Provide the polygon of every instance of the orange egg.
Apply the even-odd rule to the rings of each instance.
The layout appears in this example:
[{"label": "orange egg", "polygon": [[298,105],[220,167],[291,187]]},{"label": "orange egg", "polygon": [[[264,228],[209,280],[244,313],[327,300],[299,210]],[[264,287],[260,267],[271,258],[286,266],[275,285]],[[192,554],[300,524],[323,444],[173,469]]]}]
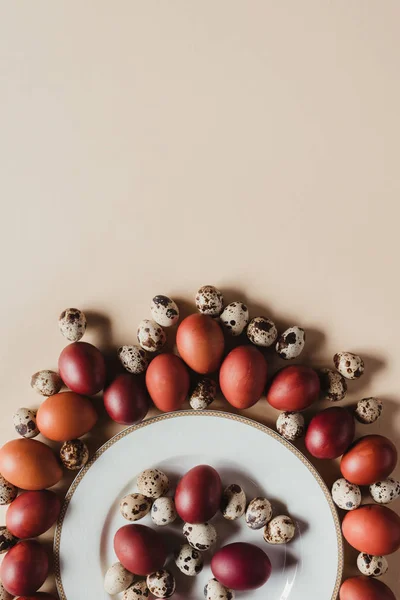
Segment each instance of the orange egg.
[{"label": "orange egg", "polygon": [[244,409],[253,406],[260,398],[265,388],[267,376],[267,364],[261,352],[252,346],[239,346],[230,352],[224,361],[221,367],[219,380],[222,393],[230,404],[239,409]]},{"label": "orange egg", "polygon": [[384,583],[372,578],[370,578],[363,576],[348,578],[342,585],[340,591],[340,600],[396,600],[393,593]]},{"label": "orange egg", "polygon": [[179,354],[189,367],[198,373],[203,374],[208,374],[214,372],[219,368],[222,358],[224,350],[224,337],[221,328],[217,322],[209,316],[201,314],[192,314],[183,320],[179,326],[177,332],[176,341]]},{"label": "orange egg", "polygon": [[96,423],[97,419],[97,414],[90,399],[73,392],[61,392],[46,399],[41,405],[37,413],[37,425],[41,433],[50,440],[62,442],[78,438],[90,431]]},{"label": "orange egg", "polygon": [[360,552],[364,552],[373,555],[385,555],[393,553],[400,548],[400,518],[393,510],[381,505],[363,505],[357,509],[349,512],[345,516],[342,525],[343,535],[349,544]]},{"label": "orange egg", "polygon": [[395,446],[389,439],[384,436],[378,435],[367,435],[356,441],[347,451],[342,458],[340,467],[343,477],[352,483],[359,485],[370,485],[389,476],[396,466],[397,460],[397,451]]},{"label": "orange egg", "polygon": [[189,389],[189,373],[183,361],[177,356],[173,354],[166,353],[159,355],[152,360],[146,372],[146,385],[151,398],[158,409],[164,412],[173,411],[179,409],[186,399]]},{"label": "orange egg", "polygon": [[8,481],[19,488],[27,490],[40,490],[53,486],[61,480],[62,476],[62,469],[54,453],[50,447],[39,441],[31,439],[18,439],[6,443],[0,450],[0,474]]}]

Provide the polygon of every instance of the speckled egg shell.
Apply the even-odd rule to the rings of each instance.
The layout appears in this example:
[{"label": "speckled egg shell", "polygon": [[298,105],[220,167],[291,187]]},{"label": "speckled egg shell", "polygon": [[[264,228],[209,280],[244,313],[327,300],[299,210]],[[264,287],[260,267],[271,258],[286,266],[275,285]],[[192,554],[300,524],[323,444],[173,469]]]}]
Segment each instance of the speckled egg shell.
[{"label": "speckled egg shell", "polygon": [[0,554],[4,554],[5,553],[17,543],[17,538],[11,534],[11,532],[4,526],[0,526]]},{"label": "speckled egg shell", "polygon": [[14,596],[13,596],[7,592],[0,580],[0,600],[13,600]]},{"label": "speckled egg shell", "polygon": [[137,336],[140,346],[145,350],[149,352],[156,352],[162,349],[166,342],[166,336],[165,332],[162,327],[152,320],[145,319],[138,324]]},{"label": "speckled egg shell", "polygon": [[192,547],[200,551],[205,551],[209,549],[216,542],[217,538],[217,533],[215,528],[212,524],[208,523],[200,524],[195,524],[185,523],[183,527],[183,533]]},{"label": "speckled egg shell", "polygon": [[190,397],[190,404],[193,410],[204,410],[215,400],[217,392],[217,384],[212,380],[208,378],[202,378],[196,385]]},{"label": "speckled egg shell", "polygon": [[169,327],[174,325],[178,322],[179,318],[179,310],[177,304],[170,298],[166,296],[162,295],[156,295],[152,300],[150,309],[152,317],[156,323],[164,327]]},{"label": "speckled egg shell", "polygon": [[329,368],[322,368],[317,371],[319,376],[321,389],[321,399],[330,401],[331,402],[337,402],[342,400],[345,398],[347,391],[347,384],[345,378],[340,373]]},{"label": "speckled egg shell", "polygon": [[106,592],[111,595],[114,595],[124,591],[131,585],[133,581],[135,576],[124,568],[120,562],[114,564],[107,570],[104,581],[104,588]]},{"label": "speckled egg shell", "polygon": [[395,500],[400,497],[400,482],[389,476],[387,479],[372,484],[369,488],[370,493],[374,501],[380,504],[387,504]]},{"label": "speckled egg shell", "polygon": [[332,489],[332,498],[336,505],[341,509],[349,511],[354,510],[360,506],[362,498],[360,488],[355,484],[350,483],[345,478],[341,478],[334,482]]},{"label": "speckled egg shell", "polygon": [[43,370],[34,374],[31,378],[31,387],[38,393],[44,396],[50,396],[58,393],[61,389],[63,385],[62,379],[58,373],[50,370]]},{"label": "speckled egg shell", "polygon": [[276,351],[280,357],[286,360],[290,360],[299,356],[304,348],[305,342],[305,330],[297,326],[294,326],[289,328],[279,336],[276,346]]},{"label": "speckled egg shell", "polygon": [[233,336],[239,336],[246,327],[249,321],[249,312],[247,307],[243,302],[235,301],[226,306],[221,314],[220,319],[222,326]]},{"label": "speckled egg shell", "polygon": [[364,372],[364,362],[361,357],[349,352],[339,352],[334,355],[333,359],[335,367],[340,374],[347,379],[353,380],[361,377]]},{"label": "speckled egg shell", "polygon": [[176,584],[175,580],[173,576],[169,571],[164,569],[155,572],[147,576],[147,586],[149,590],[156,598],[161,599],[168,598],[172,596],[175,592]]},{"label": "speckled egg shell", "polygon": [[193,548],[188,544],[184,544],[175,554],[175,563],[180,571],[184,574],[188,576],[196,576],[202,571],[204,562],[202,554],[197,550]]},{"label": "speckled egg shell", "polygon": [[13,422],[16,432],[21,436],[27,438],[34,438],[39,434],[39,430],[37,426],[36,419],[36,411],[26,408],[20,408],[13,414]]},{"label": "speckled egg shell", "polygon": [[124,345],[118,349],[117,354],[120,361],[123,367],[129,372],[135,374],[140,374],[145,372],[149,363],[149,359],[148,358],[145,350],[139,346],[135,345]]},{"label": "speckled egg shell", "polygon": [[278,334],[275,324],[267,317],[260,316],[252,319],[247,326],[247,335],[250,341],[254,344],[261,347],[269,347],[276,342]]},{"label": "speckled egg shell", "polygon": [[272,516],[272,507],[270,502],[266,498],[260,497],[255,497],[249,504],[247,508],[245,517],[246,523],[251,529],[256,530],[263,528],[271,520]]},{"label": "speckled egg shell", "polygon": [[143,598],[148,598],[150,593],[145,580],[141,580],[132,584],[124,593],[121,600],[143,600]]},{"label": "speckled egg shell", "polygon": [[204,588],[204,595],[207,600],[235,600],[235,595],[233,590],[224,587],[217,579],[213,578],[208,581]]},{"label": "speckled egg shell", "polygon": [[0,474],[0,505],[7,505],[11,503],[17,496],[18,492],[18,488],[13,485],[9,482]]},{"label": "speckled egg shell", "polygon": [[287,516],[283,515],[279,515],[271,520],[264,529],[264,540],[269,543],[276,545],[281,544],[285,544],[291,541],[295,534],[295,525],[291,518]]},{"label": "speckled egg shell", "polygon": [[158,498],[166,494],[169,489],[169,481],[167,475],[158,469],[147,469],[138,476],[137,485],[139,492],[145,496],[151,498]]},{"label": "speckled egg shell", "polygon": [[66,468],[73,471],[75,470],[79,470],[88,463],[89,455],[89,451],[87,445],[83,441],[79,439],[75,439],[63,443],[60,450],[60,457],[63,464]]},{"label": "speckled egg shell", "polygon": [[149,513],[151,509],[152,504],[152,500],[142,494],[133,493],[126,496],[121,500],[120,505],[120,510],[121,514],[126,520],[131,521],[137,521],[141,519]]},{"label": "speckled egg shell", "polygon": [[237,520],[245,513],[246,505],[246,496],[244,491],[240,485],[236,484],[232,484],[225,488],[222,496],[221,511],[224,518],[231,521]]},{"label": "speckled egg shell", "polygon": [[176,520],[177,516],[175,505],[173,498],[167,497],[162,497],[155,499],[151,509],[151,518],[153,523],[157,526],[164,526],[168,525],[172,523]]},{"label": "speckled egg shell", "polygon": [[357,566],[361,573],[367,576],[372,577],[379,577],[383,575],[387,572],[388,568],[388,562],[384,556],[375,556],[368,554],[364,553],[360,553],[357,558]]},{"label": "speckled egg shell", "polygon": [[300,438],[304,435],[305,427],[304,417],[301,413],[297,412],[291,412],[287,411],[281,413],[278,417],[276,424],[277,430],[284,438],[290,441],[294,441]]},{"label": "speckled egg shell", "polygon": [[195,298],[196,306],[199,312],[203,314],[208,315],[212,317],[218,317],[221,313],[223,309],[223,296],[221,292],[213,286],[207,285],[200,288],[197,293]]},{"label": "speckled egg shell", "polygon": [[355,411],[355,416],[358,421],[363,424],[371,424],[378,420],[381,415],[383,409],[383,405],[382,401],[378,399],[373,397],[369,397],[360,400],[357,404]]},{"label": "speckled egg shell", "polygon": [[79,341],[83,336],[86,330],[87,323],[85,314],[78,309],[74,308],[69,308],[62,312],[59,318],[59,327],[61,332],[69,341],[74,342]]}]

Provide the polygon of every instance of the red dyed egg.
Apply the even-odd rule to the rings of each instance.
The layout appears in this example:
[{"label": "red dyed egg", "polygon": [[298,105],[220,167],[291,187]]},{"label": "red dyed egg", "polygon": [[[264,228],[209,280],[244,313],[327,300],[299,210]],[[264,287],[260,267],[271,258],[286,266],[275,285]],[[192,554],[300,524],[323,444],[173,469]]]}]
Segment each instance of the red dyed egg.
[{"label": "red dyed egg", "polygon": [[39,592],[31,596],[21,596],[17,599],[19,600],[56,600],[55,596],[51,594],[46,593],[42,592]]},{"label": "red dyed egg", "polygon": [[229,353],[221,366],[219,380],[222,393],[230,404],[236,408],[243,409],[253,406],[260,398],[265,388],[267,376],[267,364],[261,352],[253,346],[239,346]]},{"label": "red dyed egg", "polygon": [[91,399],[73,392],[62,392],[49,397],[41,404],[37,413],[37,425],[41,433],[50,440],[62,442],[78,438],[86,434],[93,428],[97,421],[97,413],[94,407]]},{"label": "red dyed egg", "polygon": [[218,369],[221,363],[224,350],[224,337],[220,325],[213,319],[209,316],[202,314],[192,314],[184,319],[179,326],[177,331],[176,342],[179,354],[188,366],[199,374],[209,374]]},{"label": "red dyed egg", "polygon": [[347,449],[353,440],[355,431],[355,425],[354,418],[348,410],[342,407],[332,407],[322,411],[313,417],[308,427],[305,439],[305,444],[309,452],[315,457],[321,459],[333,459],[342,455]]},{"label": "red dyed egg", "polygon": [[7,511],[6,516],[6,525],[9,531],[16,537],[22,539],[36,537],[44,533],[53,526],[59,515],[61,507],[61,503],[60,499],[54,492],[47,490],[29,491],[21,494],[12,502]]},{"label": "red dyed egg", "polygon": [[238,542],[230,544],[220,549],[213,557],[211,563],[211,569],[216,579],[226,587],[235,590],[246,591],[258,588],[265,584],[269,578],[272,570],[271,563],[266,553],[258,547],[251,544]]},{"label": "red dyed egg", "polygon": [[397,451],[394,445],[388,438],[378,435],[369,435],[361,438],[355,442],[343,456],[340,467],[343,476],[352,483],[359,485],[370,485],[389,476],[396,466],[397,462]]},{"label": "red dyed egg", "polygon": [[343,583],[340,589],[340,600],[396,600],[395,596],[391,590],[382,582],[376,579],[363,576],[349,578]]},{"label": "red dyed egg", "polygon": [[193,468],[186,473],[179,482],[175,494],[175,503],[178,514],[184,521],[192,524],[203,523],[211,519],[216,513],[220,506],[222,494],[222,485],[220,477],[218,473],[213,467],[206,465],[200,465]]},{"label": "red dyed egg", "polygon": [[385,506],[372,504],[370,505],[364,505],[346,514],[342,523],[342,527],[343,535],[350,545],[357,549],[358,551],[373,555],[385,555],[393,553],[400,548],[400,517],[393,511]]},{"label": "red dyed egg", "polygon": [[165,562],[167,557],[167,553],[163,539],[157,531],[145,526],[136,524],[131,524],[120,528],[115,535],[114,540],[114,548],[119,561],[129,571],[137,575],[144,576],[163,568]]},{"label": "red dyed egg", "polygon": [[319,398],[320,386],[320,381],[316,372],[309,367],[298,365],[293,365],[282,369],[275,374],[267,394],[267,401],[275,408],[281,411],[302,411],[308,407]]},{"label": "red dyed egg", "polygon": [[124,373],[117,376],[107,388],[104,393],[104,405],[107,412],[111,418],[119,424],[128,425],[137,423],[143,420],[147,413],[149,408],[149,397],[144,383],[144,379],[128,373]]},{"label": "red dyed egg", "polygon": [[185,401],[188,394],[190,382],[188,370],[182,360],[177,355],[166,353],[157,356],[153,359],[148,368],[146,374],[146,385],[151,398],[158,409],[164,412],[174,411],[180,408]]},{"label": "red dyed egg", "polygon": [[47,577],[49,565],[48,557],[46,552],[39,542],[32,540],[28,540],[20,542],[7,553],[1,565],[0,572],[0,578],[5,589],[12,595],[17,596],[34,594],[43,584]]},{"label": "red dyed egg", "polygon": [[65,347],[61,353],[59,359],[59,372],[62,379],[68,388],[74,392],[84,395],[94,395],[103,389],[105,383],[106,373],[105,361],[101,352],[94,346],[85,342],[74,342]]}]

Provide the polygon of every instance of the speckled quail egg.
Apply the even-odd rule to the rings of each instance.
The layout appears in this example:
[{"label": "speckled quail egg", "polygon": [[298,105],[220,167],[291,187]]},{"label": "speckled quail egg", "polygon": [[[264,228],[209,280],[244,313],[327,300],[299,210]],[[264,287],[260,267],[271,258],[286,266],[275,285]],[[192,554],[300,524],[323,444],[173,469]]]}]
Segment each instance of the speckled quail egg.
[{"label": "speckled quail egg", "polygon": [[204,595],[207,600],[234,600],[235,596],[234,591],[230,589],[225,587],[216,579],[212,577],[204,587]]},{"label": "speckled quail egg", "polygon": [[151,498],[158,498],[165,495],[169,489],[169,480],[166,474],[157,469],[147,469],[138,476],[137,485],[139,492],[145,496]]},{"label": "speckled quail egg", "polygon": [[134,575],[125,569],[120,562],[115,562],[107,571],[105,575],[104,584],[104,588],[106,592],[111,595],[114,595],[124,591],[131,585],[134,579]]},{"label": "speckled quail egg", "polygon": [[200,524],[195,524],[185,523],[183,527],[183,533],[192,547],[200,551],[205,551],[209,549],[216,542],[217,538],[217,533],[215,528],[212,524],[208,523]]},{"label": "speckled quail egg", "polygon": [[400,495],[400,482],[389,476],[386,480],[379,481],[369,486],[369,490],[372,497],[374,501],[380,504],[387,504],[397,499]]},{"label": "speckled quail egg", "polygon": [[345,378],[340,373],[329,368],[322,368],[318,370],[321,389],[321,398],[333,402],[337,402],[342,400],[345,398],[347,391],[347,384]]},{"label": "speckled quail egg", "polygon": [[204,410],[215,400],[217,392],[217,387],[216,383],[212,380],[208,378],[202,378],[196,385],[190,397],[190,403],[191,407],[195,410]]},{"label": "speckled quail egg", "polygon": [[15,429],[20,436],[27,438],[34,438],[40,433],[36,422],[36,411],[26,408],[20,408],[13,414],[13,422]]},{"label": "speckled quail egg", "polygon": [[246,523],[251,529],[256,530],[263,528],[271,520],[272,516],[272,507],[270,502],[266,498],[262,497],[255,497],[249,504],[246,511],[245,517]]},{"label": "speckled quail egg", "polygon": [[151,518],[154,524],[158,526],[164,526],[168,525],[172,523],[176,520],[177,516],[175,505],[173,498],[169,497],[160,497],[155,500],[152,506],[151,511]]},{"label": "speckled quail egg", "polygon": [[267,317],[260,316],[252,319],[247,327],[247,335],[250,341],[257,346],[268,347],[275,343],[278,335],[277,329],[274,323]]},{"label": "speckled quail egg", "polygon": [[363,375],[364,371],[364,362],[361,357],[349,352],[340,352],[335,354],[333,358],[334,364],[339,373],[344,377],[351,380],[357,379]]},{"label": "speckled quail egg", "polygon": [[0,600],[13,600],[14,596],[13,596],[8,592],[6,590],[0,580]]},{"label": "speckled quail egg", "polygon": [[78,470],[85,466],[88,461],[89,457],[89,451],[87,445],[83,441],[79,439],[75,439],[63,443],[60,450],[60,457],[63,464],[66,468],[73,471]]},{"label": "speckled quail egg", "polygon": [[294,326],[289,328],[279,336],[276,346],[276,350],[280,357],[286,360],[290,360],[299,356],[304,349],[305,341],[305,330],[297,326]]},{"label": "speckled quail egg", "polygon": [[143,600],[143,598],[148,598],[150,593],[145,580],[141,580],[132,584],[124,593],[121,600]]},{"label": "speckled quail egg", "polygon": [[135,345],[124,345],[118,349],[117,354],[120,361],[123,367],[129,372],[135,374],[140,374],[146,371],[149,361],[149,360],[145,350],[139,346]]},{"label": "speckled quail egg", "polygon": [[223,296],[221,292],[213,286],[207,285],[200,288],[197,293],[195,298],[196,306],[199,312],[203,314],[208,315],[212,317],[218,317],[221,313],[223,309]]},{"label": "speckled quail egg", "polygon": [[158,351],[162,349],[166,342],[166,336],[165,332],[162,327],[152,320],[145,319],[140,322],[138,326],[137,334],[137,338],[141,347],[145,350],[149,352],[154,352]]},{"label": "speckled quail egg", "polygon": [[236,484],[232,484],[225,488],[222,496],[221,511],[224,518],[232,521],[240,518],[245,513],[246,505],[246,496],[244,491],[240,485]]},{"label": "speckled quail egg", "polygon": [[357,566],[361,573],[367,576],[372,577],[379,577],[383,575],[387,572],[388,568],[388,562],[384,556],[376,556],[364,553],[360,553],[357,558]]},{"label": "speckled quail egg", "polygon": [[382,400],[372,397],[360,399],[355,410],[355,416],[357,420],[361,423],[366,424],[371,424],[378,420],[381,415],[383,408]]},{"label": "speckled quail egg", "polygon": [[362,497],[360,489],[357,484],[352,484],[344,478],[341,478],[334,482],[332,489],[332,496],[333,500],[338,507],[344,510],[350,511],[359,507],[361,503]]},{"label": "speckled quail egg", "polygon": [[271,544],[285,544],[291,541],[295,534],[295,525],[292,519],[285,515],[279,515],[274,518],[268,523],[264,529],[264,540]]},{"label": "speckled quail egg", "polygon": [[239,336],[246,327],[249,321],[249,312],[247,307],[243,302],[235,301],[226,306],[220,316],[221,323],[226,330],[233,336]]},{"label": "speckled quail egg", "polygon": [[120,503],[120,511],[122,516],[129,521],[137,521],[141,519],[149,513],[151,509],[152,504],[152,500],[142,494],[135,493],[124,496]]},{"label": "speckled quail egg", "polygon": [[0,526],[0,554],[1,554],[5,553],[17,543],[17,538],[13,535],[11,533],[5,526]]},{"label": "speckled quail egg", "polygon": [[31,387],[38,393],[44,396],[51,396],[58,393],[61,389],[63,385],[62,379],[58,373],[50,370],[43,370],[35,373],[31,378]]},{"label": "speckled quail egg", "polygon": [[179,310],[177,304],[170,298],[164,295],[156,295],[152,300],[150,309],[152,317],[156,323],[164,327],[169,327],[174,325],[178,322],[179,318]]},{"label": "speckled quail egg", "polygon": [[303,415],[298,412],[293,412],[287,411],[281,413],[278,417],[276,424],[277,430],[281,436],[290,441],[294,441],[300,438],[304,435],[305,428],[305,424]]},{"label": "speckled quail egg", "polygon": [[174,594],[176,586],[175,578],[173,576],[168,570],[163,569],[150,574],[147,577],[147,586],[150,592],[158,599],[162,599],[171,597]]},{"label": "speckled quail egg", "polygon": [[59,318],[59,327],[61,332],[69,341],[74,342],[79,341],[83,336],[86,330],[87,323],[85,314],[77,308],[68,308],[62,312]]},{"label": "speckled quail egg", "polygon": [[175,554],[175,562],[179,570],[184,574],[188,576],[195,576],[202,571],[204,562],[202,554],[197,550],[193,548],[188,544],[184,544]]},{"label": "speckled quail egg", "polygon": [[18,492],[18,488],[9,482],[0,474],[0,505],[7,505],[11,503],[17,496]]}]

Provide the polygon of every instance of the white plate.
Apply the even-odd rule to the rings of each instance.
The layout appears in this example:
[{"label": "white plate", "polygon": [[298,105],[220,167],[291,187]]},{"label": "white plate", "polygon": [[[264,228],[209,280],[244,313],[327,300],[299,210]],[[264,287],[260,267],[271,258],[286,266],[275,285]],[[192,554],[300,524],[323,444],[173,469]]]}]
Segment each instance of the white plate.
[{"label": "white plate", "polygon": [[[146,468],[157,467],[165,471],[174,484],[190,468],[199,464],[210,464],[218,470],[225,485],[236,482],[243,486],[249,498],[264,495],[272,500],[277,514],[286,512],[297,521],[296,538],[288,546],[271,546],[263,541],[262,532],[249,530],[243,519],[229,523],[220,516],[214,518],[219,537],[218,546],[238,540],[254,543],[269,554],[274,571],[265,586],[250,593],[237,593],[237,598],[280,600],[332,600],[336,598],[342,574],[343,554],[339,520],[328,490],[316,470],[298,450],[271,430],[251,420],[227,413],[183,411],[160,416],[124,430],[101,448],[86,467],[80,472],[69,491],[58,523],[55,540],[56,576],[61,600],[109,600],[103,588],[104,575],[108,567],[117,561],[113,550],[113,537],[118,528],[127,523],[119,513],[119,501],[125,494],[135,491],[135,481],[138,474]],[[205,583],[212,576],[209,564],[211,553],[207,553],[204,571],[195,578],[186,577],[178,571],[171,559],[168,564],[178,580],[174,600],[201,600]],[[181,522],[170,527],[171,539],[184,541]],[[152,525],[148,515],[141,523]]]}]

